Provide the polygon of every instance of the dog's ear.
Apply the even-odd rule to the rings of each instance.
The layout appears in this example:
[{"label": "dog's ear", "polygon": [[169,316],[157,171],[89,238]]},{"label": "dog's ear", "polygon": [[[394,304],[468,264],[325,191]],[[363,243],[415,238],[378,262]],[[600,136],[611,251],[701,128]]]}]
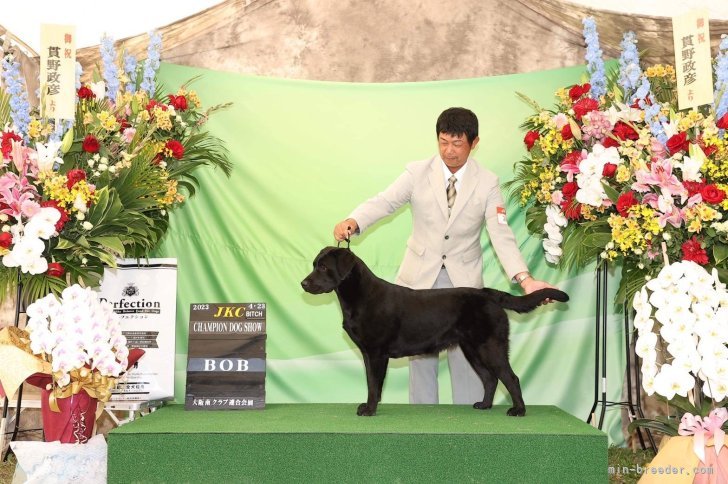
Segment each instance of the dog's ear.
[{"label": "dog's ear", "polygon": [[342,249],[337,249],[334,253],[336,260],[336,267],[339,278],[339,280],[344,280],[350,273],[356,264],[358,259],[357,258],[350,249],[340,248]]}]

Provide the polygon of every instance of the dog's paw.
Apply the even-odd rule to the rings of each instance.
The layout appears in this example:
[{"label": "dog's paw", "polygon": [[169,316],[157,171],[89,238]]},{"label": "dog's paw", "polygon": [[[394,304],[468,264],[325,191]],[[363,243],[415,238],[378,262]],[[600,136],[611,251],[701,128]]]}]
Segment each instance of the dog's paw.
[{"label": "dog's paw", "polygon": [[480,410],[484,410],[492,408],[492,403],[488,403],[484,402],[480,401],[482,402],[476,402],[473,404],[473,408],[476,409]]},{"label": "dog's paw", "polygon": [[360,404],[357,410],[357,415],[360,416],[374,416],[376,412],[376,409],[372,409],[365,403],[361,403],[363,404]]},{"label": "dog's paw", "polygon": [[525,407],[512,407],[507,411],[507,415],[510,416],[525,416],[526,411]]}]

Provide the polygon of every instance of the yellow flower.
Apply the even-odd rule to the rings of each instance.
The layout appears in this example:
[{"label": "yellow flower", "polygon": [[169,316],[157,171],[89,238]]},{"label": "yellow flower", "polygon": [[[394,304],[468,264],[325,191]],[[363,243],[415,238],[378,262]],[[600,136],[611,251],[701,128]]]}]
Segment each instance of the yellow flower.
[{"label": "yellow flower", "polygon": [[167,130],[172,130],[172,125],[169,112],[164,110],[159,106],[154,106],[152,113],[156,121],[157,126],[162,129]]},{"label": "yellow flower", "polygon": [[715,220],[719,219],[719,214],[716,210],[704,203],[701,203],[694,207],[700,220],[704,222]]},{"label": "yellow flower", "polygon": [[624,183],[630,179],[631,175],[629,168],[625,165],[621,163],[618,167],[616,174],[616,181],[620,183]]},{"label": "yellow flower", "polygon": [[115,117],[109,112],[104,110],[98,113],[97,116],[98,119],[101,123],[102,128],[108,131],[115,131],[119,129],[119,125]]},{"label": "yellow flower", "polygon": [[196,91],[192,90],[190,90],[188,96],[188,100],[192,102],[195,106],[196,108],[200,108],[201,107],[201,103]]},{"label": "yellow flower", "polygon": [[28,133],[29,137],[34,139],[39,137],[41,133],[42,126],[40,121],[34,118],[32,118],[28,126]]},{"label": "yellow flower", "polygon": [[700,232],[702,229],[702,224],[700,220],[698,219],[693,219],[688,225],[687,230],[688,228],[688,232],[695,233]]},{"label": "yellow flower", "polygon": [[91,124],[93,121],[93,117],[94,119],[93,113],[89,112],[85,112],[83,118],[83,124],[86,125]]},{"label": "yellow flower", "polygon": [[137,118],[138,122],[148,122],[151,118],[149,112],[145,110],[142,110],[138,113]]}]

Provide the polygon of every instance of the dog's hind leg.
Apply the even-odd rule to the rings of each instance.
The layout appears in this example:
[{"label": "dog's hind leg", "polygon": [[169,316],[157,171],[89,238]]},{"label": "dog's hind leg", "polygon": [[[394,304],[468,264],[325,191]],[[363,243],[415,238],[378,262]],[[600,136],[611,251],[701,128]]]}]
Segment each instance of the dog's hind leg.
[{"label": "dog's hind leg", "polygon": [[388,357],[379,355],[373,356],[363,353],[367,380],[368,393],[367,402],[360,404],[357,410],[357,415],[362,416],[371,416],[375,415],[379,400],[380,402],[383,383],[385,377],[388,364]]},{"label": "dog's hind leg", "polygon": [[482,349],[480,353],[484,358],[486,364],[490,370],[504,385],[508,391],[511,397],[513,405],[506,413],[510,416],[524,416],[526,411],[524,402],[522,396],[519,379],[513,371],[508,360],[508,349],[491,339]]},{"label": "dog's hind leg", "polygon": [[494,396],[497,386],[498,380],[489,370],[483,362],[475,346],[471,346],[470,342],[465,342],[461,341],[460,346],[466,358],[476,373],[480,378],[483,384],[484,392],[483,401],[473,403],[473,408],[478,409],[489,409],[492,407]]}]

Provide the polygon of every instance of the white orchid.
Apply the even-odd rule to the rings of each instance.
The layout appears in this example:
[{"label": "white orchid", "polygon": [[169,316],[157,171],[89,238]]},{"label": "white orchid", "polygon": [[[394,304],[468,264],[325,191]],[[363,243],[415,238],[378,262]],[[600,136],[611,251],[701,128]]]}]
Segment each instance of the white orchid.
[{"label": "white orchid", "polygon": [[674,367],[668,363],[662,365],[658,373],[655,377],[654,384],[655,391],[668,399],[672,399],[676,394],[684,397],[687,396],[687,392],[693,388],[695,384],[695,379],[688,371]]},{"label": "white orchid", "polygon": [[[657,277],[649,281],[635,296],[633,304],[636,314],[634,324],[638,332],[636,343],[636,352],[642,359],[643,388],[650,394],[655,392],[669,399],[677,395],[685,396],[694,386],[696,378],[705,381],[703,392],[717,403],[728,395],[728,302],[725,285],[720,282],[716,273],[710,273],[694,262],[680,261],[663,268]],[[657,347],[661,348],[665,363],[657,364]]]},{"label": "white orchid", "polygon": [[568,221],[558,205],[552,204],[547,207],[545,211],[547,219],[544,229],[547,235],[543,242],[543,246],[545,251],[545,257],[548,262],[556,264],[560,259],[563,253],[562,249],[560,245],[563,240],[563,236],[561,230],[568,225]]},{"label": "white orchid", "polygon": [[52,369],[56,376],[56,385],[63,387],[71,382],[70,373],[87,365],[99,371],[103,376],[117,377],[125,370],[129,351],[126,345],[126,339],[122,334],[119,317],[114,313],[110,304],[99,301],[97,293],[88,288],[74,285],[63,290],[60,301],[53,294],[39,299],[26,308],[29,319],[26,328],[30,336],[31,349],[36,354],[43,353],[51,363]]}]

